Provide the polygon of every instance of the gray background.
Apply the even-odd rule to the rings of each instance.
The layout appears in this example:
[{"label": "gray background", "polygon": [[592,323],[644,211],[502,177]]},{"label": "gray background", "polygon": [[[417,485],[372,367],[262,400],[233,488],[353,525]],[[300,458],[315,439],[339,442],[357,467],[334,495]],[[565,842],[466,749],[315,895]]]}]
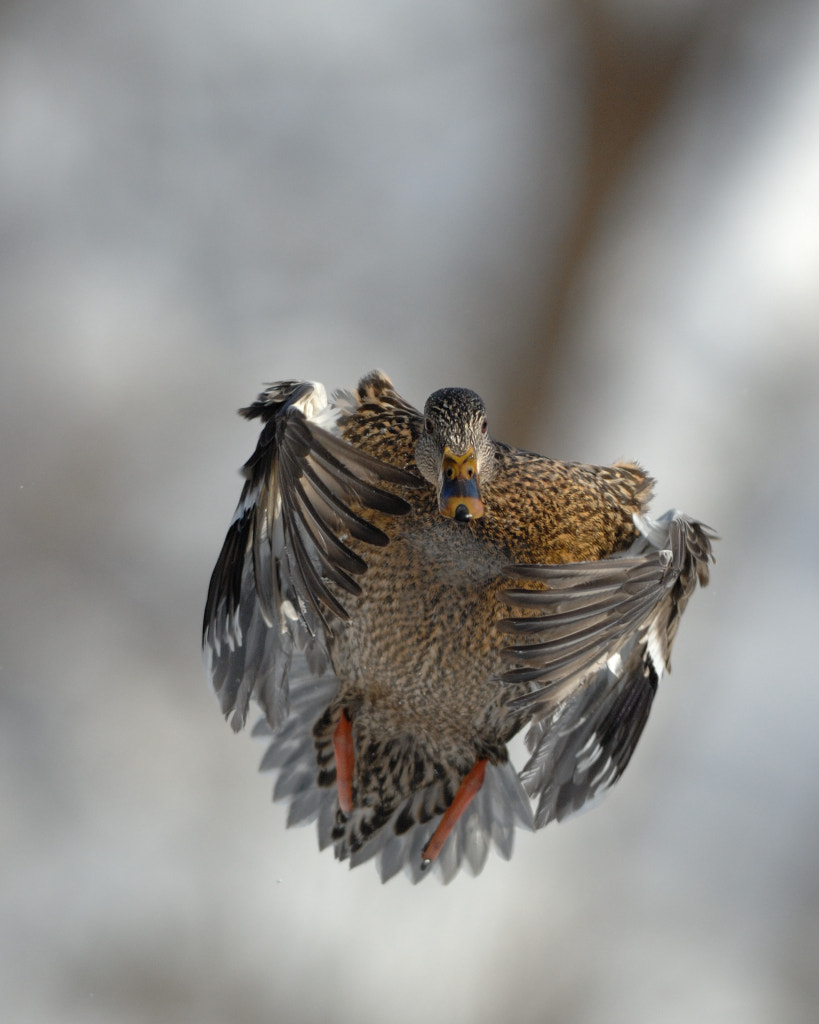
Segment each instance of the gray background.
[{"label": "gray background", "polygon": [[[5,1020],[41,1022],[484,1021],[812,1023],[819,1007],[819,700],[815,645],[819,604],[819,8],[808,2],[432,0],[208,0],[204,2],[27,0],[0,7],[0,426],[0,1012]],[[656,510],[678,504],[722,532],[712,586],[693,600],[648,730],[623,781],[593,813],[519,841],[511,864],[493,858],[481,877],[411,887],[402,876],[382,887],[370,865],[352,873],[318,850],[313,829],[286,831],[251,738],[232,736],[202,675],[197,637],[207,581],[239,492],[238,467],[254,445],[254,430],[233,413],[267,381],[296,376],[345,387],[377,365],[417,404],[442,384],[470,385],[485,394],[495,436],[563,458],[605,462],[634,456],[659,478]]]}]

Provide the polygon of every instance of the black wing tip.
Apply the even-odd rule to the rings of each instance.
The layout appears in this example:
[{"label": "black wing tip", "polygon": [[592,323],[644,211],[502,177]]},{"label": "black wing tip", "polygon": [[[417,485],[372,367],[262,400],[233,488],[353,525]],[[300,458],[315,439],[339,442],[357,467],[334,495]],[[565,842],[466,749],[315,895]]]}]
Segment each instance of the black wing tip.
[{"label": "black wing tip", "polygon": [[711,527],[682,513],[678,513],[672,518],[669,528],[672,561],[671,568],[677,576],[695,577],[701,588],[707,586],[710,579],[710,566],[717,563],[712,544],[723,538]]},{"label": "black wing tip", "polygon": [[249,420],[259,418],[268,421],[313,390],[315,386],[312,382],[297,380],[287,380],[267,384],[264,389],[250,405],[243,407],[238,410],[239,415]]},{"label": "black wing tip", "polygon": [[[210,578],[203,617],[203,647],[207,639],[208,630],[214,628],[218,617],[220,605],[224,602],[228,619],[234,614],[241,601],[242,576],[253,512],[249,507],[242,516],[234,519],[228,529]],[[240,499],[240,508],[247,495],[246,486]]]}]

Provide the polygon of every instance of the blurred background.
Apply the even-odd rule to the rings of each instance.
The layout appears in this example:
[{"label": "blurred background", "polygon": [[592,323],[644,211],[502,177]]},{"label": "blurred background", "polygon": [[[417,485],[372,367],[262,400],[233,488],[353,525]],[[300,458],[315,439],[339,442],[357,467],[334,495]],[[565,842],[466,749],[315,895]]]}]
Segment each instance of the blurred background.
[{"label": "blurred background", "polygon": [[[811,0],[411,0],[203,0],[7,0],[0,8],[0,580],[0,1011],[5,1020],[40,1022],[382,1021],[807,1024],[819,1013],[819,691],[814,640],[819,608],[819,10]],[[285,809],[270,803],[271,779],[255,772],[263,747],[224,724],[201,668],[198,631],[208,578],[233,511],[256,429],[234,415],[266,382],[296,376],[347,387],[376,365],[417,405],[443,384],[469,385],[485,395],[495,437],[561,458],[600,462],[637,457],[659,480],[655,510],[679,505],[722,533],[712,585],[692,601],[647,731],[623,780],[594,812],[519,840],[512,862],[491,859],[481,878],[381,885],[371,864],[353,872],[318,851],[314,828],[285,831]]]}]

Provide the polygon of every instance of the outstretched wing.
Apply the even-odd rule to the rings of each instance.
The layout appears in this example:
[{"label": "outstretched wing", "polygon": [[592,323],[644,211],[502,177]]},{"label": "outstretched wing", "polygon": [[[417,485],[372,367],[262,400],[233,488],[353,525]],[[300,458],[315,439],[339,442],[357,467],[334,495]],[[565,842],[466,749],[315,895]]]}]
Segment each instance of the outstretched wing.
[{"label": "outstretched wing", "polygon": [[348,544],[351,538],[369,545],[386,546],[388,537],[359,513],[362,509],[400,516],[411,509],[406,500],[382,487],[386,484],[417,488],[420,478],[365,454],[337,435],[340,410],[329,405],[321,384],[291,381],[272,385],[242,415],[263,420],[263,426],[256,450],[244,467],[245,485],[210,582],[203,627],[203,642],[214,687],[235,730],[244,725],[251,696],[257,700],[274,729],[286,718],[288,703],[288,671],[294,650],[303,650],[317,671],[325,659],[327,640],[348,615],[337,593],[360,594],[357,578],[367,570],[366,561]]},{"label": "outstretched wing", "polygon": [[614,783],[626,767],[647,719],[660,676],[669,668],[669,655],[683,609],[696,586],[707,584],[713,530],[674,510],[655,521],[634,517],[641,535],[627,553],[598,561],[560,565],[512,565],[504,571],[508,576],[535,584],[539,589],[511,588],[500,595],[509,606],[527,611],[529,616],[502,620],[498,627],[525,640],[502,650],[509,667],[502,677],[509,682],[529,682],[535,689],[512,704],[533,721],[526,740],[532,755],[520,775],[529,795],[538,800],[536,827],[566,816]]}]

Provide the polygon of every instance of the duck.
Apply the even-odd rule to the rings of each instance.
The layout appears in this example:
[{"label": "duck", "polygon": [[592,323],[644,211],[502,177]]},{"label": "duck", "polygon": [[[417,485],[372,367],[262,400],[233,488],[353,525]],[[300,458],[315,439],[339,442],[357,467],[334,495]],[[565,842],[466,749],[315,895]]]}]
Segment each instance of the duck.
[{"label": "duck", "polygon": [[[414,883],[436,872],[448,883],[463,867],[478,875],[492,850],[509,860],[517,828],[535,830],[569,816],[604,793],[621,777],[643,732],[686,605],[697,586],[707,585],[716,535],[710,527],[675,509],[653,518],[648,512],[654,481],[638,464],[622,460],[607,467],[555,460],[492,439],[485,402],[468,388],[446,387],[432,392],[421,412],[401,397],[387,376],[377,369],[330,398],[320,382],[290,380],[271,384],[240,414],[262,425],[256,449],[243,467],[244,486],[210,580],[201,635],[206,667],[223,713],[236,732],[245,726],[252,704],[262,712],[253,732],[268,743],[260,768],[277,772],[273,798],[288,804],[288,825],[317,822],[319,845],[354,866],[373,859],[384,882],[403,870]],[[509,742],[521,734],[524,764],[515,768]]]}]

